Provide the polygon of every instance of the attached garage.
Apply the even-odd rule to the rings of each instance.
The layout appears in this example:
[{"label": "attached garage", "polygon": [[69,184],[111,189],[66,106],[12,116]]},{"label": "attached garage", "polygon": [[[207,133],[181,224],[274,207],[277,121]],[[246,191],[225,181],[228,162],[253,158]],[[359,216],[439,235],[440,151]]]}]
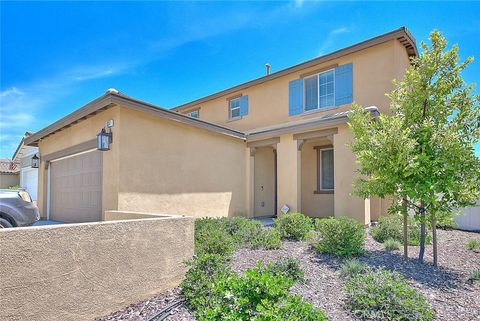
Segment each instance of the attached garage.
[{"label": "attached garage", "polygon": [[102,211],[102,153],[96,150],[88,151],[50,161],[50,219],[60,221],[71,223],[101,221]]}]

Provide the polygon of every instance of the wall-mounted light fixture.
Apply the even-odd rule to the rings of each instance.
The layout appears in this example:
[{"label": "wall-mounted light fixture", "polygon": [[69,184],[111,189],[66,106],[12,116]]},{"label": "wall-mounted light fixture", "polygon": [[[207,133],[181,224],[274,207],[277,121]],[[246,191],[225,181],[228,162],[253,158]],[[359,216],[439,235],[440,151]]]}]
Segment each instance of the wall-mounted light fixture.
[{"label": "wall-mounted light fixture", "polygon": [[97,150],[103,151],[107,151],[110,150],[110,145],[112,141],[112,133],[109,127],[106,131],[103,127],[101,131],[97,136]]},{"label": "wall-mounted light fixture", "polygon": [[105,122],[105,126],[97,136],[97,150],[104,151],[106,151],[110,150],[110,145],[113,141],[113,137],[111,129],[114,125],[114,121],[115,120],[111,119]]},{"label": "wall-mounted light fixture", "polygon": [[34,168],[39,168],[40,160],[40,158],[36,155],[38,154],[34,154],[34,155],[31,160],[31,167]]}]

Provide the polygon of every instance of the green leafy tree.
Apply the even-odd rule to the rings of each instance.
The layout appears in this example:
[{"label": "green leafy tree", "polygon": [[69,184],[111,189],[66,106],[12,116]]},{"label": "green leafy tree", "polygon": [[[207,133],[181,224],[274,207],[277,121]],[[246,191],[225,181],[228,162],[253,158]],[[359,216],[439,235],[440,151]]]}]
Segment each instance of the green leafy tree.
[{"label": "green leafy tree", "polygon": [[473,61],[471,57],[460,63],[457,44],[447,51],[447,41],[437,30],[430,34],[431,45],[421,44],[423,51],[419,57],[414,57],[401,82],[394,81],[395,88],[389,95],[391,115],[380,115],[375,121],[359,106],[354,106],[349,123],[355,138],[351,148],[356,155],[362,177],[355,182],[355,194],[365,197],[390,197],[396,200],[390,208],[391,212],[400,212],[407,216],[407,210],[413,210],[421,225],[421,233],[419,261],[423,262],[427,221],[431,223],[434,249],[434,264],[437,264],[436,222],[455,215],[456,209],[473,204],[480,196],[480,160],[474,154],[474,144],[480,140],[480,97],[473,92],[474,85],[467,85],[460,74]]}]

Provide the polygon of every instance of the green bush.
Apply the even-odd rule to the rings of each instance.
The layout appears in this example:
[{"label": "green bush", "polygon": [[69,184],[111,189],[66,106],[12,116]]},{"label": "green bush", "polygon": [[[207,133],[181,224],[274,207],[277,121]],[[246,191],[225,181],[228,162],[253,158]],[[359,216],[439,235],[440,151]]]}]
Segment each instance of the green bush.
[{"label": "green bush", "polygon": [[315,230],[318,231],[318,236],[314,238],[311,244],[316,251],[322,253],[329,253],[341,256],[345,256],[363,253],[363,246],[365,242],[365,231],[363,226],[353,218],[345,217],[335,218],[317,219],[315,223]]},{"label": "green bush", "polygon": [[391,251],[395,250],[399,250],[402,245],[402,243],[396,240],[389,238],[391,239],[388,239],[383,243],[385,247],[386,250]]},{"label": "green bush", "polygon": [[472,271],[469,276],[468,280],[472,282],[479,281],[480,281],[480,269],[475,269],[477,270]]},{"label": "green bush", "polygon": [[313,230],[313,220],[301,213],[291,213],[287,214],[284,214],[274,220],[276,227],[281,234],[283,238],[294,240],[305,240],[309,232]]},{"label": "green bush", "polygon": [[469,250],[473,250],[480,249],[480,240],[474,239],[472,239],[467,242],[466,247]]},{"label": "green bush", "polygon": [[261,321],[283,320],[300,321],[308,321],[327,320],[323,312],[314,308],[298,297],[293,297],[289,295],[289,290],[293,284],[293,280],[280,274],[272,273],[272,266],[268,264],[265,266],[257,262],[257,268],[246,270],[243,276],[234,274],[221,278],[216,279],[211,289],[211,294],[209,298],[210,305],[205,308],[202,304],[201,309],[195,309],[196,317],[199,321],[227,320],[238,321],[248,321],[252,320]]},{"label": "green bush", "polygon": [[280,274],[286,276],[294,281],[304,281],[304,273],[300,266],[300,262],[298,259],[290,257],[282,257],[271,265],[271,272],[275,274]]},{"label": "green bush", "polygon": [[[378,242],[383,243],[388,239],[392,239],[401,242],[403,245],[403,217],[399,215],[389,215],[380,218],[378,224],[371,227],[370,232],[371,236]],[[420,224],[412,217],[408,217],[408,241],[409,245],[420,245]],[[431,244],[431,236],[427,230],[426,240],[426,244]]]},{"label": "green bush", "polygon": [[280,232],[274,228],[266,228],[261,226],[254,229],[254,232],[250,239],[249,247],[255,249],[261,248],[262,249],[271,250],[281,248],[282,240]]},{"label": "green bush", "polygon": [[203,219],[195,220],[195,254],[217,254],[226,256],[230,256],[233,252],[234,248],[234,239],[231,234],[229,234],[221,220],[210,218]]},{"label": "green bush", "polygon": [[189,306],[194,310],[207,308],[209,305],[212,298],[212,288],[216,280],[224,278],[232,274],[229,264],[229,260],[224,256],[216,254],[202,254],[196,256],[187,262],[188,270],[183,281],[180,286],[182,288],[183,294]]},{"label": "green bush", "polygon": [[340,269],[340,273],[343,277],[348,278],[350,278],[356,275],[364,273],[368,270],[368,266],[357,259],[348,259],[350,260],[346,260],[343,264]]},{"label": "green bush", "polygon": [[271,302],[266,302],[258,307],[258,315],[252,318],[253,321],[272,321],[276,320],[280,321],[328,321],[328,319],[322,310],[314,308],[311,304],[307,303],[299,296],[288,296],[287,298],[276,304],[272,304]]},{"label": "green bush", "polygon": [[220,254],[228,256],[232,254],[235,248],[240,248],[244,247],[270,249],[275,249],[281,247],[281,238],[279,232],[275,230],[266,228],[258,221],[248,219],[241,217],[235,217],[231,218],[203,218],[195,221],[195,251],[197,254],[206,253]]},{"label": "green bush", "polygon": [[349,297],[347,304],[348,308],[359,318],[375,321],[429,321],[434,319],[434,314],[428,304],[424,296],[416,290],[408,286],[408,284],[402,276],[395,272],[380,269],[375,271],[370,271],[365,274],[353,276],[352,278],[348,279],[345,285],[345,289]]}]

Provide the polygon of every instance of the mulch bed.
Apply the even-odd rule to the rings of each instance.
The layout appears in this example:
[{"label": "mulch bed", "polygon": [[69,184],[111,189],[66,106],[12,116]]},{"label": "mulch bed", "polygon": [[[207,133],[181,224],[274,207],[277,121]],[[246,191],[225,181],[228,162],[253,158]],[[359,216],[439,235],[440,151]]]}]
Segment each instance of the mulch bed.
[{"label": "mulch bed", "polygon": [[[411,285],[424,294],[437,315],[436,321],[480,321],[480,282],[472,283],[467,280],[471,271],[480,268],[480,252],[466,250],[465,245],[468,240],[475,238],[480,240],[480,234],[453,230],[438,230],[439,248],[439,268],[435,269],[432,265],[432,251],[431,246],[427,246],[425,258],[426,264],[418,264],[416,260],[418,253],[418,247],[409,247],[409,255],[411,259],[407,261],[402,260],[402,251],[387,252],[382,245],[368,236],[366,246],[367,253],[357,258],[372,267],[384,267],[398,272],[404,275]],[[318,255],[311,251],[305,242],[290,242],[286,241],[281,249],[272,251],[243,249],[236,251],[233,261],[233,269],[238,272],[254,266],[259,259],[265,262],[274,261],[281,257],[294,257],[300,259],[302,267],[305,273],[306,283],[296,283],[292,289],[292,294],[299,294],[316,307],[323,309],[328,316],[330,321],[341,321],[360,320],[345,310],[344,303],[347,297],[343,291],[343,282],[339,272],[342,260],[330,255]],[[181,299],[181,292],[176,289],[156,296],[148,300],[130,306],[125,309],[97,320],[105,321],[118,320],[145,320],[174,301]],[[194,321],[195,319],[187,308],[182,307],[172,311],[170,316],[165,320],[172,321]]]}]

